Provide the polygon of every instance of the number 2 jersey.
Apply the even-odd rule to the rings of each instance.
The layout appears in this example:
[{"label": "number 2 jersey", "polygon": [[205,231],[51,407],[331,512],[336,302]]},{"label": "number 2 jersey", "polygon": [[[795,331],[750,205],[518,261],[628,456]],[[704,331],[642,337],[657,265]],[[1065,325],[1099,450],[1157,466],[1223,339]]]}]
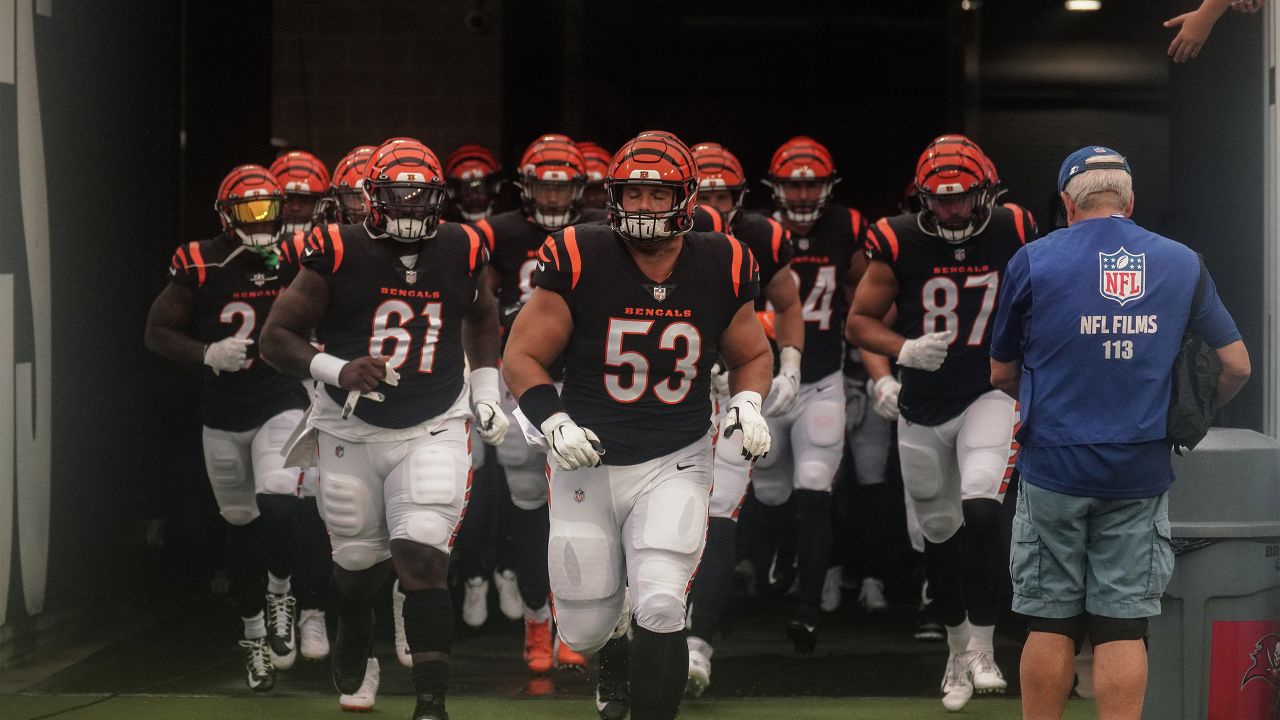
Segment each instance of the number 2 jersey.
[{"label": "number 2 jersey", "polygon": [[292,281],[296,268],[276,255],[263,256],[243,246],[238,237],[223,233],[213,238],[180,246],[174,251],[169,270],[171,281],[190,290],[194,299],[193,318],[197,338],[207,345],[232,336],[253,341],[246,351],[247,365],[238,371],[216,373],[208,366],[202,366],[202,422],[210,428],[233,432],[242,432],[259,427],[272,417],[287,410],[305,408],[309,401],[304,387],[297,379],[280,373],[263,361],[259,354],[259,334],[276,297]]},{"label": "number 2 jersey", "polygon": [[577,225],[553,234],[540,249],[533,285],[562,294],[569,308],[575,328],[563,355],[566,370],[561,402],[576,423],[597,433],[606,451],[602,461],[611,465],[632,465],[662,456],[692,444],[707,434],[711,423],[710,370],[718,354],[720,337],[742,305],[753,302],[759,293],[759,274],[749,248],[722,233],[687,232],[671,276],[659,284],[649,279],[633,261],[625,241],[606,225]]},{"label": "number 2 jersey", "polygon": [[982,232],[959,244],[950,244],[921,230],[916,212],[879,220],[868,230],[867,251],[870,258],[888,264],[898,281],[896,332],[909,339],[936,332],[951,331],[955,334],[942,367],[932,372],[906,367],[901,368],[900,408],[903,419],[926,426],[940,425],[963,412],[977,397],[993,389],[989,381],[991,324],[995,316],[1002,274],[1009,260],[1028,240],[1036,238],[1036,228],[1031,213],[1015,205],[994,207],[990,220]]},{"label": "number 2 jersey", "polygon": [[[380,428],[398,429],[416,426],[443,413],[456,403],[465,384],[461,324],[476,295],[478,276],[488,257],[480,232],[463,224],[441,223],[434,237],[422,240],[413,267],[405,266],[400,257],[416,248],[388,237],[373,237],[364,225],[330,225],[313,228],[301,257],[302,266],[323,275],[329,287],[329,306],[315,333],[327,352],[348,361],[365,356],[388,357],[387,367],[399,373],[399,386],[380,384],[377,389],[385,398],[382,403],[363,398],[355,405],[354,416]],[[337,405],[344,404],[348,391],[325,384],[323,389]]]}]

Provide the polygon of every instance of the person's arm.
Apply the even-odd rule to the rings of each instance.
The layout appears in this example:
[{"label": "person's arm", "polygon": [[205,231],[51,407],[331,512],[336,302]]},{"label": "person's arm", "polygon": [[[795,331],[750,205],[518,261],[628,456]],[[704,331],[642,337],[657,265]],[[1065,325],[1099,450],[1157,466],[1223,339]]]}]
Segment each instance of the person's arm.
[{"label": "person's arm", "polygon": [[842,284],[846,302],[852,303],[858,285],[869,266],[869,260],[864,252],[858,251],[853,253],[849,268],[846,273]]},{"label": "person's arm", "polygon": [[482,278],[477,285],[475,296],[463,319],[461,337],[464,352],[473,371],[480,368],[496,368],[498,364],[500,343],[499,316],[495,294],[491,292]]},{"label": "person's arm", "polygon": [[511,393],[518,399],[531,387],[553,383],[547,370],[566,348],[574,326],[571,312],[564,298],[557,292],[541,288],[535,288],[528,302],[517,317],[510,333],[502,359],[502,374]]},{"label": "person's arm", "polygon": [[863,350],[891,357],[897,357],[906,339],[891,329],[884,319],[893,305],[899,289],[897,279],[889,265],[879,260],[871,260],[856,289],[846,326],[846,340]]},{"label": "person's arm", "polygon": [[731,396],[743,392],[757,392],[762,397],[768,394],[772,378],[773,357],[766,337],[756,317],[753,302],[747,302],[740,307],[720,337],[720,354],[728,370]]},{"label": "person's arm", "polygon": [[1019,398],[1019,392],[1021,372],[1021,360],[1015,360],[1007,362],[991,358],[990,363],[991,368],[990,375],[990,382],[993,387],[1004,392],[1016,400]]},{"label": "person's arm", "polygon": [[206,346],[198,340],[187,335],[183,330],[190,321],[194,310],[194,294],[192,290],[175,282],[170,282],[156,298],[150,308],[146,321],[144,343],[148,349],[168,359],[178,362],[203,363]]},{"label": "person's arm", "polygon": [[1196,10],[1179,15],[1164,22],[1166,28],[1181,28],[1168,49],[1167,54],[1178,64],[1197,57],[1207,40],[1215,24],[1232,4],[1234,0],[1204,0]]},{"label": "person's arm", "polygon": [[774,308],[774,329],[775,339],[779,347],[793,347],[803,352],[805,333],[802,307],[799,297],[795,275],[788,264],[778,269],[765,290],[767,298]]},{"label": "person's arm", "polygon": [[1216,395],[1216,402],[1219,407],[1223,406],[1235,396],[1248,380],[1251,374],[1251,365],[1248,352],[1242,340],[1238,340],[1214,351],[1223,365],[1218,379]]}]

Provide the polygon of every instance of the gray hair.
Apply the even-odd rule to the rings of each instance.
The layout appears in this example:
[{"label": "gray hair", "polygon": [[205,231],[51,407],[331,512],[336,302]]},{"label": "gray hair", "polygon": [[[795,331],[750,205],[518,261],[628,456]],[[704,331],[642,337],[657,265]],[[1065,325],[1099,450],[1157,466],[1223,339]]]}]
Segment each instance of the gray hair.
[{"label": "gray hair", "polygon": [[1132,178],[1129,173],[1121,169],[1109,169],[1087,170],[1087,165],[1093,163],[1120,162],[1124,159],[1116,155],[1091,157],[1085,162],[1086,170],[1077,174],[1066,184],[1065,191],[1080,210],[1088,212],[1103,206],[1121,210],[1127,209],[1133,199]]}]

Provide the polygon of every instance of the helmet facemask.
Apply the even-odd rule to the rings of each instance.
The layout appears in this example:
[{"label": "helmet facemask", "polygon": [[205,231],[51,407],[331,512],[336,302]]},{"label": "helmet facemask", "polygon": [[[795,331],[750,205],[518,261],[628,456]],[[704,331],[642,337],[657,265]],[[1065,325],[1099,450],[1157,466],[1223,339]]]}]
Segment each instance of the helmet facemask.
[{"label": "helmet facemask", "polygon": [[250,249],[264,254],[271,251],[278,241],[282,227],[282,200],[277,196],[269,196],[264,194],[238,198],[232,197],[224,201],[219,201],[217,209],[224,228],[233,232],[240,238],[242,245]]},{"label": "helmet facemask", "polygon": [[921,211],[918,217],[918,223],[922,231],[940,238],[950,244],[962,243],[984,230],[991,216],[991,205],[986,188],[978,187],[966,191],[950,192],[930,192],[923,188],[918,188],[918,194],[921,201]]},{"label": "helmet facemask", "polygon": [[291,234],[297,231],[307,232],[314,226],[322,222],[326,208],[326,197],[316,193],[285,190],[285,198],[282,209],[283,231],[287,234]]},{"label": "helmet facemask", "polygon": [[490,214],[499,189],[499,183],[491,179],[478,171],[468,171],[459,176],[447,179],[448,197],[462,218],[468,222],[475,222],[487,218]]},{"label": "helmet facemask", "polygon": [[[658,243],[672,239],[692,229],[692,215],[688,210],[696,200],[696,190],[689,192],[683,183],[671,182],[640,182],[623,180],[606,182],[609,193],[609,221],[614,230],[630,243],[642,245]],[[645,186],[668,188],[671,192],[671,203],[669,208],[660,210],[624,210],[628,192]]]},{"label": "helmet facemask", "polygon": [[828,177],[824,178],[797,176],[786,178],[773,178],[765,183],[772,188],[775,203],[789,222],[798,225],[810,225],[818,221],[831,199],[832,191],[839,178]]},{"label": "helmet facemask", "polygon": [[743,207],[747,189],[744,185],[728,186],[720,178],[710,178],[700,181],[698,196],[698,203],[703,206],[713,208],[723,217],[725,228],[730,228]]},{"label": "helmet facemask", "polygon": [[527,174],[520,183],[522,200],[527,214],[536,224],[549,232],[554,232],[576,222],[581,217],[582,197],[586,179],[580,176],[571,180],[567,172],[559,170],[547,170],[539,179]]},{"label": "helmet facemask", "polygon": [[434,236],[440,219],[445,189],[440,185],[406,181],[374,182],[366,181],[362,187],[366,198],[369,215],[375,227],[401,242],[411,243]]}]

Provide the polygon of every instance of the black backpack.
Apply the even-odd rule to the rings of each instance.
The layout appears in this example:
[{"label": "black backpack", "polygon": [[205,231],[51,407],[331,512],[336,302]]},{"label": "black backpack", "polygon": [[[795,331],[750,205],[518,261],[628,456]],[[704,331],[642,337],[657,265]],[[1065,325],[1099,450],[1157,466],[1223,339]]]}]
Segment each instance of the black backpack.
[{"label": "black backpack", "polygon": [[[1217,384],[1221,369],[1221,362],[1216,352],[1197,334],[1188,332],[1184,335],[1179,352],[1173,365],[1170,405],[1167,417],[1167,440],[1181,456],[1180,446],[1191,450],[1205,437],[1213,421],[1217,409],[1216,394]],[[1191,311],[1191,318],[1197,312],[1202,302],[1206,284],[1206,271],[1203,258],[1199,257],[1199,275]]]}]

